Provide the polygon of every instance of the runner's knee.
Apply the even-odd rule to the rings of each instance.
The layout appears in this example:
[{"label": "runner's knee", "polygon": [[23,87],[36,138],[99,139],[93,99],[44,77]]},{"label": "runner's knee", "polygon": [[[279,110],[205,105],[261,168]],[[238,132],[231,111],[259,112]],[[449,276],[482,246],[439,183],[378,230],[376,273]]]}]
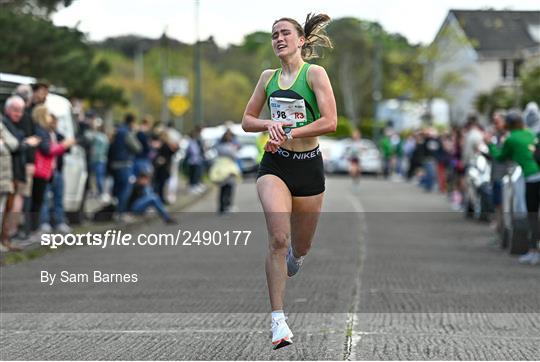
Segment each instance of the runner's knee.
[{"label": "runner's knee", "polygon": [[290,244],[290,234],[284,233],[277,233],[270,236],[269,245],[270,251],[272,252],[285,253],[286,255],[289,246]]}]

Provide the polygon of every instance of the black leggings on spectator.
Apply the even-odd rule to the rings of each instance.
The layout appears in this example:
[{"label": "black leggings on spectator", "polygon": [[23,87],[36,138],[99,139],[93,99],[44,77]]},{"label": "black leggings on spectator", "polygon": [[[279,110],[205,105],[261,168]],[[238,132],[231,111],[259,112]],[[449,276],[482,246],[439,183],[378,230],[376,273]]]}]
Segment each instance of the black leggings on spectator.
[{"label": "black leggings on spectator", "polygon": [[539,219],[540,197],[540,181],[536,182],[526,182],[526,202],[528,214],[529,225],[531,233],[529,249],[538,249],[538,242],[540,239],[540,224]]},{"label": "black leggings on spectator", "polygon": [[30,222],[32,231],[36,230],[39,226],[40,218],[40,211],[44,200],[46,188],[49,181],[44,179],[33,177],[32,195],[32,199],[30,212],[31,218]]}]

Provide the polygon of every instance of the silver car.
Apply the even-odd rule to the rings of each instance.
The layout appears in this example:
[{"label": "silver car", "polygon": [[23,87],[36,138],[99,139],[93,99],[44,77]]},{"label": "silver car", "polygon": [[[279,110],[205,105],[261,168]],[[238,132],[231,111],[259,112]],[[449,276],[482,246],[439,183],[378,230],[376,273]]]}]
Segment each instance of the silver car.
[{"label": "silver car", "polygon": [[[353,141],[349,138],[341,140],[334,140],[322,137],[319,141],[323,156],[324,168],[327,173],[346,173],[349,171],[350,161],[352,154],[352,147]],[[381,154],[374,142],[368,139],[360,139],[360,165],[363,173],[369,173],[378,174],[382,172],[383,163]]]}]

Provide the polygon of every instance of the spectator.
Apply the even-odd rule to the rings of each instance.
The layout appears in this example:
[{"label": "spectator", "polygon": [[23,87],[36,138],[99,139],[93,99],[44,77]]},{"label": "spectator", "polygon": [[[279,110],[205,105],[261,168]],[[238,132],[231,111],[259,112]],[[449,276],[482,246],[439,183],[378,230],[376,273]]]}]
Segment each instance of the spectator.
[{"label": "spectator", "polygon": [[[11,153],[15,151],[19,146],[19,142],[16,137],[12,135],[4,125],[4,123],[0,122],[0,223],[2,218],[9,195],[13,193],[14,190],[13,179],[12,160]],[[9,251],[11,248],[9,243],[4,244],[5,240],[1,240],[0,251]]]},{"label": "spectator", "polygon": [[426,192],[431,192],[435,183],[436,179],[436,158],[439,154],[441,150],[441,143],[437,135],[436,129],[431,128],[427,128],[424,133],[424,141],[422,145],[423,149],[423,162],[424,174],[420,182]]},{"label": "spectator", "polygon": [[451,175],[453,189],[451,198],[452,204],[452,208],[455,210],[459,210],[463,208],[465,187],[465,165],[463,161],[462,154],[464,139],[463,130],[459,127],[453,127],[452,136],[453,150],[451,154]]},{"label": "spectator", "polygon": [[9,193],[6,203],[2,220],[2,232],[0,238],[1,242],[8,248],[12,248],[10,240],[12,234],[17,231],[17,215],[22,209],[23,201],[23,194],[26,190],[26,162],[27,148],[34,147],[39,143],[40,139],[35,136],[25,137],[25,133],[17,125],[23,117],[25,104],[23,99],[18,96],[13,96],[8,98],[5,104],[5,114],[2,120],[4,127],[17,139],[18,143],[17,148],[11,151],[11,161],[13,180],[13,193]]},{"label": "spectator", "polygon": [[[495,159],[492,162],[491,175],[492,195],[492,199],[495,210],[495,215],[494,226],[498,235],[502,234],[503,222],[502,206],[503,194],[503,186],[502,179],[507,173],[509,169],[509,164],[505,161],[499,161]],[[504,111],[498,110],[492,114],[492,122],[494,129],[494,135],[491,140],[493,146],[500,150],[502,147],[507,136],[507,132],[505,120],[506,115]],[[495,241],[498,245],[498,236]]]},{"label": "spectator", "polygon": [[[29,96],[29,99],[25,99],[26,105],[24,116],[17,125],[24,133],[25,137],[29,137],[37,135],[37,129],[32,117],[33,110],[39,105],[45,104],[49,91],[49,85],[44,82],[37,82],[31,86],[31,93],[26,85],[18,88],[19,93]],[[34,147],[28,147],[26,150],[26,181],[22,190],[21,191],[23,198],[17,198],[17,200],[21,200],[23,203],[22,209],[24,210],[25,220],[30,220],[31,218],[30,212],[31,206],[32,187],[34,171],[34,159],[36,151]],[[20,237],[24,239],[29,235],[31,223],[29,222],[23,222],[24,232],[20,233]],[[19,210],[21,209],[17,204],[16,209]]]},{"label": "spectator", "polygon": [[391,129],[387,128],[384,132],[384,134],[380,142],[380,149],[382,150],[384,166],[383,164],[383,174],[385,178],[389,177],[392,170],[392,158],[394,154],[393,146],[390,137],[392,133]]},{"label": "spectator", "polygon": [[526,183],[526,204],[528,213],[529,229],[529,251],[519,259],[519,263],[529,263],[533,265],[540,263],[540,255],[538,249],[538,243],[540,236],[538,213],[540,205],[540,168],[534,157],[534,148],[537,143],[537,139],[535,135],[524,127],[524,122],[518,111],[510,111],[506,117],[506,122],[507,126],[510,131],[510,135],[505,140],[501,149],[497,148],[492,142],[492,137],[489,133],[485,136],[485,140],[489,145],[490,154],[497,160],[501,161],[510,159],[520,165],[524,174]]},{"label": "spectator", "polygon": [[28,84],[22,84],[18,85],[15,91],[15,95],[17,95],[21,97],[25,102],[25,107],[30,107],[32,103],[33,99],[33,93],[32,88],[33,87]]},{"label": "spectator", "polygon": [[[167,188],[166,200],[171,203],[177,200],[179,179],[178,175],[179,165],[179,159],[173,156],[171,163],[171,174],[167,182]],[[180,149],[180,145],[183,138],[181,133],[176,129],[173,121],[168,122],[166,130],[168,139],[168,143],[177,150]]]},{"label": "spectator", "polygon": [[217,175],[212,177],[214,181],[220,185],[218,213],[224,213],[232,211],[233,199],[236,181],[241,175],[241,171],[237,164],[237,156],[236,156],[239,146],[234,140],[234,135],[230,129],[227,129],[219,142],[216,146],[216,150],[219,156],[212,167],[213,171],[211,174]]},{"label": "spectator", "polygon": [[[76,138],[78,146],[84,148],[86,171],[88,176],[85,181],[80,209],[81,210],[85,210],[87,197],[90,186],[90,176],[93,174],[91,160],[91,154],[92,152],[91,147],[90,134],[92,131],[92,125],[95,121],[98,115],[93,110],[89,110],[77,118],[79,122]],[[76,222],[82,222],[85,216],[85,212],[79,212],[73,220]]]},{"label": "spectator", "polygon": [[151,186],[151,170],[148,168],[142,168],[139,172],[128,201],[128,206],[129,210],[137,214],[144,214],[148,209],[153,207],[160,215],[165,223],[170,224],[176,223],[176,221],[170,216],[161,200],[156,193],[153,192]]},{"label": "spectator", "polygon": [[419,145],[421,142],[420,135],[416,132],[407,138],[403,147],[404,154],[408,161],[408,168],[406,178],[409,181],[415,176],[416,170],[421,164],[420,149]]},{"label": "spectator", "polygon": [[447,193],[449,190],[448,186],[449,182],[452,156],[453,149],[453,145],[452,138],[450,134],[445,134],[440,137],[441,146],[437,156],[437,174],[438,178],[439,190],[443,193]]},{"label": "spectator", "polygon": [[91,174],[94,176],[97,193],[102,201],[107,202],[108,198],[105,188],[107,157],[109,146],[109,140],[104,131],[104,126],[103,121],[99,118],[94,118],[91,125],[92,129],[87,132],[85,137],[88,141],[90,145],[90,156]]},{"label": "spectator", "polygon": [[55,131],[55,124],[52,116],[45,105],[38,105],[33,109],[32,118],[36,122],[37,130],[37,134],[40,138],[40,142],[35,155],[35,170],[33,178],[31,211],[32,219],[30,220],[32,230],[38,229],[39,218],[44,199],[47,184],[51,181],[55,171],[57,162],[57,157],[61,155],[70,147],[75,143],[75,139],[66,139],[59,143]]},{"label": "spectator", "polygon": [[349,159],[349,174],[352,180],[354,189],[356,192],[358,189],[358,185],[360,180],[361,172],[361,159],[362,145],[361,134],[358,129],[354,129],[352,133],[352,137],[351,141]]},{"label": "spectator", "polygon": [[132,183],[129,178],[133,175],[133,161],[136,154],[142,152],[142,147],[140,143],[137,139],[134,132],[135,124],[135,117],[129,113],[125,117],[125,121],[117,130],[109,149],[108,156],[109,167],[112,173],[114,181],[113,190],[113,195],[118,201],[117,211],[120,217],[127,209],[127,205],[131,192]]},{"label": "spectator", "polygon": [[202,128],[198,126],[191,132],[186,154],[186,162],[188,166],[188,173],[190,192],[197,194],[204,192],[205,187],[201,184],[201,180],[205,162],[204,151],[200,137]]},{"label": "spectator", "polygon": [[171,174],[171,170],[172,158],[174,154],[178,149],[178,145],[170,140],[169,134],[165,128],[159,134],[159,147],[156,151],[156,155],[153,161],[154,171],[154,191],[163,203],[167,203],[164,193],[165,186]]},{"label": "spectator", "polygon": [[462,159],[465,167],[467,168],[472,161],[478,150],[479,145],[482,143],[483,137],[483,133],[481,128],[477,117],[474,113],[468,116],[467,121],[465,127],[466,132],[464,138],[463,150],[462,155]]},{"label": "spectator", "polygon": [[538,104],[535,102],[529,102],[526,106],[523,116],[526,125],[532,132],[536,134],[540,133],[540,114]]},{"label": "spectator", "polygon": [[150,141],[151,137],[150,133],[153,125],[153,121],[150,116],[146,116],[146,117],[142,119],[139,129],[136,134],[136,136],[142,148],[140,152],[135,155],[134,166],[134,174],[137,175],[141,169],[146,169],[151,166],[150,155],[151,148]]},{"label": "spectator", "polygon": [[[58,155],[51,180],[46,187],[44,202],[40,214],[40,232],[50,233],[53,229],[51,225],[54,225],[54,229],[61,233],[67,233],[71,232],[71,228],[67,225],[63,205],[64,186],[63,169],[63,155]],[[65,138],[62,134],[58,132],[58,119],[52,114],[52,127],[54,134],[55,132],[57,142],[61,144]]]}]

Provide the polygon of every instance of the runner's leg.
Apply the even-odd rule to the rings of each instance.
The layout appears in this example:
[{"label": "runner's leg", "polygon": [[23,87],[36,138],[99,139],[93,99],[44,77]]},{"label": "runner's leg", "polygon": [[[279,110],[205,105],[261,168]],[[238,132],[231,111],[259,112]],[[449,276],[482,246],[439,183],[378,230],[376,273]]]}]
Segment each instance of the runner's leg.
[{"label": "runner's leg", "polygon": [[265,266],[270,299],[272,311],[283,310],[283,301],[287,276],[286,257],[290,241],[291,230],[290,217],[292,206],[292,198],[289,190],[283,181],[275,175],[263,175],[257,181],[257,190],[265,215],[269,237],[269,249]]},{"label": "runner's leg", "polygon": [[291,243],[294,256],[298,258],[307,254],[311,246],[318,221],[322,205],[324,193],[322,193],[317,195],[305,197],[293,197],[292,202],[291,233]]}]

